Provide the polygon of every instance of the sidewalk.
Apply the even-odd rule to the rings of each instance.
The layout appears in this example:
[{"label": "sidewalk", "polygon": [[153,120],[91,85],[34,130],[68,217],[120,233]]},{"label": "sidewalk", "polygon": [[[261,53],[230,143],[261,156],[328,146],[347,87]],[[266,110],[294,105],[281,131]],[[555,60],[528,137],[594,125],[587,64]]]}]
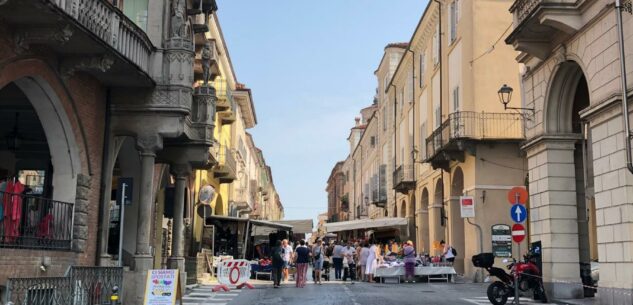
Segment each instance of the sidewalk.
[{"label": "sidewalk", "polygon": [[553,302],[558,304],[573,305],[599,305],[599,300],[597,296],[592,298],[574,299],[550,300]]}]

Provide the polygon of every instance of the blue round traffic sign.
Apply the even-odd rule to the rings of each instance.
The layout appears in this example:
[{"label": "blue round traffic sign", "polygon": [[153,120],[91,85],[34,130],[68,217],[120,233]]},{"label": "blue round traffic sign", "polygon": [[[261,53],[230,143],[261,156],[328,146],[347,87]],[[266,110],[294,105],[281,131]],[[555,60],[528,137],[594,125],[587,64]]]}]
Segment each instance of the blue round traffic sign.
[{"label": "blue round traffic sign", "polygon": [[527,211],[525,207],[521,204],[513,204],[510,210],[510,215],[513,221],[517,223],[521,223],[525,221],[527,217]]}]

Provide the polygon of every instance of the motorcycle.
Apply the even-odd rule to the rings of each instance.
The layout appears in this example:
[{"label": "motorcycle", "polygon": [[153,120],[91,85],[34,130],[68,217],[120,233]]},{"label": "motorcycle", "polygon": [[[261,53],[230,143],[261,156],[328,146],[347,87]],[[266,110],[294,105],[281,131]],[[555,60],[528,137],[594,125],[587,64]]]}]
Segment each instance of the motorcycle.
[{"label": "motorcycle", "polygon": [[[541,277],[541,272],[535,263],[531,254],[526,254],[523,261],[516,261],[514,258],[507,268],[511,271],[508,273],[502,269],[494,266],[494,255],[491,253],[482,253],[472,257],[472,261],[475,267],[484,268],[492,276],[496,277],[498,280],[494,281],[487,289],[487,296],[490,302],[495,305],[505,305],[509,296],[514,296],[515,286],[515,277],[517,277],[518,289],[522,292],[532,291],[534,300],[539,300],[543,303],[547,303],[548,301]],[[506,259],[504,263],[510,262]]]}]

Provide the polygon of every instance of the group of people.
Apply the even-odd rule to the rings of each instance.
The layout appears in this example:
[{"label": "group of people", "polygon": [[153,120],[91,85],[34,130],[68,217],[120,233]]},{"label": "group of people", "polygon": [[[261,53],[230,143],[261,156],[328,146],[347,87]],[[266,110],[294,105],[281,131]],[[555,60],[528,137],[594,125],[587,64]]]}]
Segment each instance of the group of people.
[{"label": "group of people", "polygon": [[[308,245],[305,240],[300,240],[294,249],[287,240],[278,241],[272,251],[273,278],[274,288],[280,287],[282,280],[287,283],[290,273],[291,265],[296,264],[296,287],[301,288],[306,286],[308,266],[311,262],[314,271],[313,276],[315,284],[321,285],[323,276],[325,262],[328,269],[331,262],[334,268],[334,279],[344,281],[351,280],[352,284],[358,280],[368,282],[373,282],[376,269],[382,260],[387,260],[391,257],[401,257],[404,263],[405,271],[405,280],[411,283],[414,279],[417,254],[413,242],[409,240],[401,245],[392,240],[385,244],[379,244],[373,241],[348,242],[336,241],[326,244],[318,238],[313,245]],[[453,262],[456,254],[453,248],[442,240],[439,244],[442,248],[442,257],[448,262]]]}]

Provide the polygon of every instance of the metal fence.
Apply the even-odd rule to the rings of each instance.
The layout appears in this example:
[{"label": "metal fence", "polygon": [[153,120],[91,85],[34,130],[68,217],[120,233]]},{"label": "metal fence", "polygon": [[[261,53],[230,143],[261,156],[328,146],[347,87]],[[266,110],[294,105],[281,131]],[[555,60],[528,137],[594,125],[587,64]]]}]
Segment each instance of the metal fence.
[{"label": "metal fence", "polygon": [[393,174],[393,181],[394,187],[406,182],[416,181],[415,177],[414,176],[414,166],[409,164],[405,164],[407,165],[401,165],[397,167]]},{"label": "metal fence", "polygon": [[7,282],[7,293],[5,303],[16,305],[101,305],[110,304],[110,297],[114,287],[122,287],[123,269],[120,267],[73,267],[69,268],[64,277],[15,278],[9,278]]},{"label": "metal fence", "polygon": [[452,140],[462,139],[485,140],[519,140],[524,138],[523,118],[521,114],[515,113],[489,113],[467,112],[456,112],[449,114],[449,118],[440,125],[426,140],[427,156],[432,157]]},{"label": "metal fence", "polygon": [[19,194],[0,192],[0,247],[42,249],[70,250],[71,246],[73,223],[74,204],[65,202],[57,201],[41,197]]}]

